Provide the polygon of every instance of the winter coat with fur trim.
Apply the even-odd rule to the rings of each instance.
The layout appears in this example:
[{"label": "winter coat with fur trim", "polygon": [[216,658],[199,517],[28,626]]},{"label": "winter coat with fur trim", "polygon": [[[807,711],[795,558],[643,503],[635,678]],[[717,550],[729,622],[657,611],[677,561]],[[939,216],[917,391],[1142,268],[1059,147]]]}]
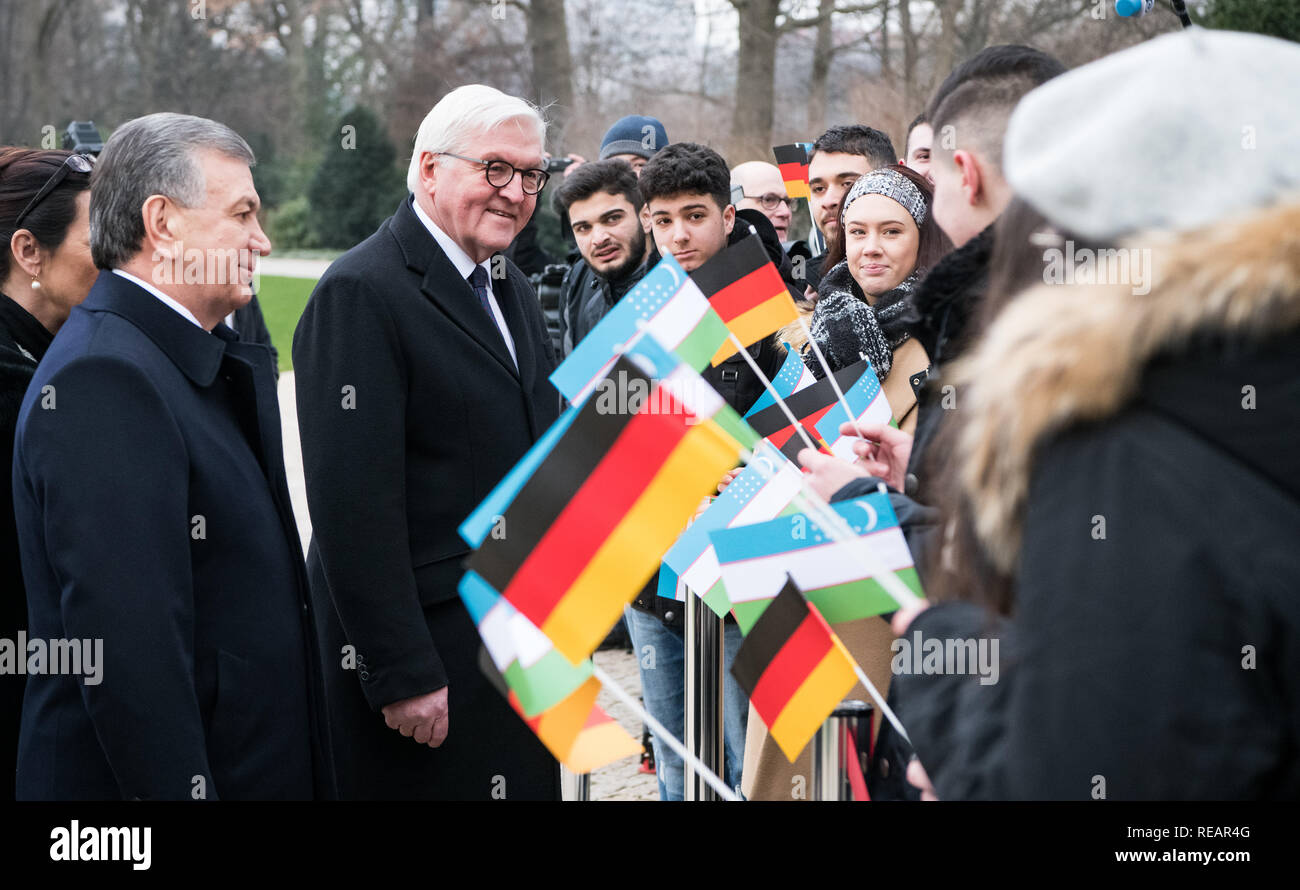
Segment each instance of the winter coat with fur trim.
[{"label": "winter coat with fur trim", "polygon": [[[1127,249],[1151,249],[1156,281],[1148,294],[1136,294],[1132,285],[1038,286],[1011,302],[954,375],[966,403],[957,459],[977,536],[995,566],[1015,579],[1015,618],[1000,629],[1000,676],[993,685],[969,675],[898,675],[899,711],[940,798],[1205,799],[1300,798],[1300,408],[1300,202],[1194,233],[1133,238]],[[969,605],[952,603],[922,612],[907,633],[946,639],[979,638],[994,619]]]}]

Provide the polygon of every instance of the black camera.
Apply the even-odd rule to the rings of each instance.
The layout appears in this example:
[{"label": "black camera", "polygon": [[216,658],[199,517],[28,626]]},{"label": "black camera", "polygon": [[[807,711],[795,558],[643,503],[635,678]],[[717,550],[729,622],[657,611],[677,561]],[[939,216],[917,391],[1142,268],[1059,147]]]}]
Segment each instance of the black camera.
[{"label": "black camera", "polygon": [[552,174],[560,173],[573,163],[573,160],[569,158],[563,158],[551,157],[546,161],[545,172]]},{"label": "black camera", "polygon": [[104,147],[99,133],[93,121],[72,121],[63,135],[63,148],[78,154],[98,156]]}]

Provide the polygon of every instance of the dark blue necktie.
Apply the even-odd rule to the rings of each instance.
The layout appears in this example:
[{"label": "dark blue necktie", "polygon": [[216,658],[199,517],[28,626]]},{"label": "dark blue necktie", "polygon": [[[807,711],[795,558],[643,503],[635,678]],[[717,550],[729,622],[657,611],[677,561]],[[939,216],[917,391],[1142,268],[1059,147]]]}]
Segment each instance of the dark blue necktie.
[{"label": "dark blue necktie", "polygon": [[489,298],[488,275],[486,270],[480,265],[476,265],[468,280],[494,327],[497,326],[495,315],[492,310]]}]

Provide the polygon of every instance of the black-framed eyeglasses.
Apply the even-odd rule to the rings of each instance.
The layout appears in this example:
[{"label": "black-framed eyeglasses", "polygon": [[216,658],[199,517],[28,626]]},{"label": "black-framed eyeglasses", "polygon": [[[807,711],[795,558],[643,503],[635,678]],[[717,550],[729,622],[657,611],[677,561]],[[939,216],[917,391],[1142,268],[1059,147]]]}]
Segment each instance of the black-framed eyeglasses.
[{"label": "black-framed eyeglasses", "polygon": [[545,188],[550,174],[541,169],[520,169],[503,160],[489,160],[464,156],[448,152],[439,153],[473,163],[484,165],[485,176],[489,185],[500,190],[509,186],[517,172],[520,176],[522,188],[525,194],[536,195]]},{"label": "black-framed eyeglasses", "polygon": [[764,210],[771,211],[775,210],[779,204],[784,203],[792,212],[798,200],[773,193],[768,193],[761,196],[744,195],[743,197],[757,201]]},{"label": "black-framed eyeglasses", "polygon": [[39,204],[46,197],[63,182],[70,172],[89,174],[93,168],[93,162],[90,157],[78,154],[70,154],[21,212],[17,216],[15,222],[15,229],[20,228],[23,221]]}]

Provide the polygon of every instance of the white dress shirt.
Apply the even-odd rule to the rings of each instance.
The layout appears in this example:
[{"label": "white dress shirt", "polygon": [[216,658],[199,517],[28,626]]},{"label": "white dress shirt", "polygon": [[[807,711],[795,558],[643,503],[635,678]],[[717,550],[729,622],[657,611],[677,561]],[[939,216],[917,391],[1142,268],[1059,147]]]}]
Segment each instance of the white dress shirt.
[{"label": "white dress shirt", "polygon": [[171,297],[159,290],[156,286],[120,269],[113,269],[113,273],[126,279],[138,285],[143,288],[183,317],[202,329],[202,325],[199,321],[187,308]]},{"label": "white dress shirt", "polygon": [[[427,215],[416,200],[413,204],[417,216],[444,251],[462,278],[467,282],[474,269],[475,264],[468,254]],[[516,368],[518,364],[515,346],[492,287],[492,279],[489,259],[479,264],[487,273],[489,303],[491,307],[495,323],[503,338]]]}]

